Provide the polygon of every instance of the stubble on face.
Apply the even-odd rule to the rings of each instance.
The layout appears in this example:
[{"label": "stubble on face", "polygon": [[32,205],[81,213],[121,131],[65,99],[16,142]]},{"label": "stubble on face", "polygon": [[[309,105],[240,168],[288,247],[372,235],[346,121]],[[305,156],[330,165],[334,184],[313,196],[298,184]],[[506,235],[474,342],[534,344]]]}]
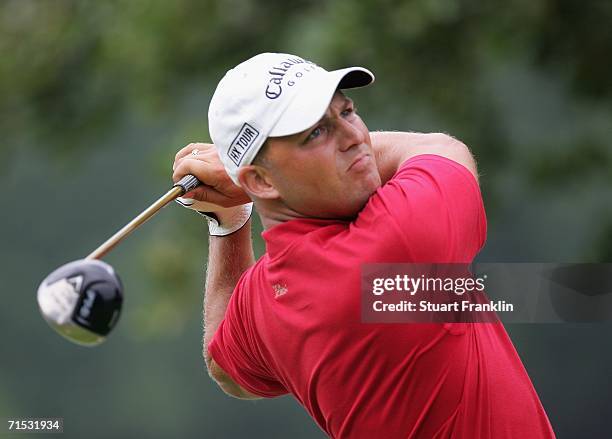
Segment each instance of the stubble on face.
[{"label": "stubble on face", "polygon": [[298,134],[282,137],[268,139],[264,162],[269,171],[272,183],[278,191],[280,202],[295,213],[295,217],[336,218],[352,218],[363,208],[369,198],[382,183],[377,169],[367,126],[355,112],[352,101],[337,91],[324,116],[317,124]]}]

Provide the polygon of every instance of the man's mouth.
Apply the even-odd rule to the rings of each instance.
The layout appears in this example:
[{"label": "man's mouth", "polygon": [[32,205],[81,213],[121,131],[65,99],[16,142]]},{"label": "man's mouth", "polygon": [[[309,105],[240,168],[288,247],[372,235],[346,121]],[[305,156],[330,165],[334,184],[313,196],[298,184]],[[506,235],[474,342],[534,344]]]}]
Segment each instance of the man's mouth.
[{"label": "man's mouth", "polygon": [[360,153],[351,164],[347,170],[348,171],[353,170],[357,171],[362,170],[368,165],[370,159],[370,155],[366,153]]}]

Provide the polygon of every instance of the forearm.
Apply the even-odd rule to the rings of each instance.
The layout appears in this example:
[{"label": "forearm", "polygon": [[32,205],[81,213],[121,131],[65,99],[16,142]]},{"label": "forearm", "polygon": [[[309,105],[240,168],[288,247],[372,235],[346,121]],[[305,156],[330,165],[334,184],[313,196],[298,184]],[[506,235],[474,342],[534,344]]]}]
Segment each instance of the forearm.
[{"label": "forearm", "polygon": [[183,148],[177,153],[173,167],[173,182],[189,174],[196,176],[202,184],[186,194],[180,201],[182,205],[199,212],[208,212],[210,239],[203,309],[204,332],[203,343],[203,355],[209,374],[225,392],[235,397],[251,399],[257,397],[242,388],[232,380],[212,358],[208,350],[208,346],[225,315],[232,294],[242,274],[255,263],[251,239],[251,223],[250,219],[252,205],[243,204],[250,199],[244,190],[232,181],[220,159],[215,144],[191,143]]},{"label": "forearm", "polygon": [[404,162],[412,157],[422,154],[435,154],[448,158],[461,164],[467,168],[477,178],[476,164],[466,145],[450,136],[442,133],[387,132],[370,132],[373,148],[379,172],[384,185],[399,169]]},{"label": "forearm", "polygon": [[211,357],[207,347],[224,317],[229,301],[237,283],[243,273],[255,263],[251,238],[251,219],[242,228],[230,235],[221,237],[215,236],[210,236],[208,263],[204,302],[204,328],[203,351],[206,364],[210,375],[226,394],[243,399],[260,399],[241,387],[230,378]]},{"label": "forearm", "polygon": [[210,240],[204,302],[204,329],[203,352],[207,366],[210,367],[211,356],[208,352],[207,347],[224,316],[230,299],[238,280],[245,271],[255,263],[251,238],[251,221],[249,220],[241,229],[230,235],[222,237],[210,236]]}]

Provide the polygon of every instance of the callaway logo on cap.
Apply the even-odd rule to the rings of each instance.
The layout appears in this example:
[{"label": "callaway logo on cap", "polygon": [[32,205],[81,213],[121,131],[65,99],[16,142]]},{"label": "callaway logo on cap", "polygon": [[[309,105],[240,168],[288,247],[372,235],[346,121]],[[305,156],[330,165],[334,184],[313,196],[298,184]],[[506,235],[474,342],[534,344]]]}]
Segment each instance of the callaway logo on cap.
[{"label": "callaway logo on cap", "polygon": [[366,86],[374,81],[374,75],[368,70],[361,67],[352,67],[328,72],[310,61],[291,54],[275,53],[262,53],[245,61],[227,72],[219,83],[211,101],[208,114],[210,134],[213,142],[218,148],[220,157],[230,177],[236,184],[239,167],[250,164],[268,137],[277,137],[295,134],[305,130],[313,125],[324,115],[336,89],[346,89]]}]

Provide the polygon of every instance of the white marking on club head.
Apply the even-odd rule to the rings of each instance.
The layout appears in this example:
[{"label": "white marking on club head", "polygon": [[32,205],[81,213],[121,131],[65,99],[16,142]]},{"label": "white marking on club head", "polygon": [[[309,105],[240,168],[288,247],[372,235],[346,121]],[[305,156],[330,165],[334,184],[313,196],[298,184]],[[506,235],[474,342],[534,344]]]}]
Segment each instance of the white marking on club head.
[{"label": "white marking on club head", "polygon": [[72,285],[74,289],[77,293],[81,291],[81,287],[83,282],[83,277],[84,276],[81,275],[66,279]]},{"label": "white marking on club head", "polygon": [[69,323],[79,296],[73,285],[67,279],[63,278],[47,286],[44,281],[40,286],[37,292],[37,297],[38,303],[44,317],[49,320],[59,325]]}]

